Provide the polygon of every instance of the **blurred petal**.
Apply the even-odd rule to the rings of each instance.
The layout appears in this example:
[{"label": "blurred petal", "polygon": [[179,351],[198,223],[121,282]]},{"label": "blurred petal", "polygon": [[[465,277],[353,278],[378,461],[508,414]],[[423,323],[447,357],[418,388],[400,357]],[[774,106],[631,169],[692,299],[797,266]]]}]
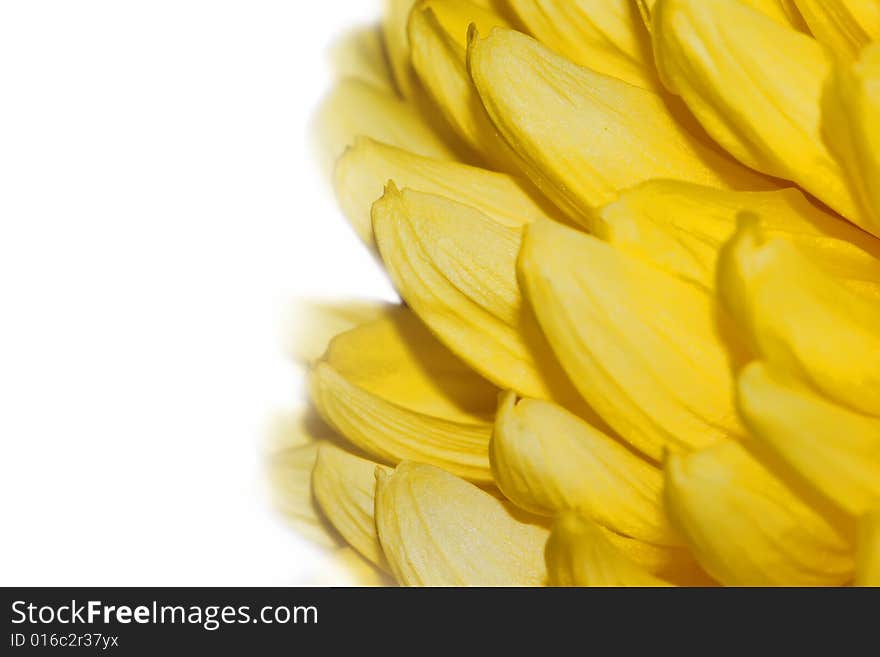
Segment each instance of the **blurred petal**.
[{"label": "blurred petal", "polygon": [[337,79],[354,78],[362,80],[390,93],[395,93],[394,81],[384,49],[380,27],[375,26],[355,28],[345,34],[331,49],[331,60],[334,73]]},{"label": "blurred petal", "polygon": [[588,226],[594,209],[615,199],[620,191],[651,178],[671,178],[726,188],[766,188],[769,183],[693,136],[671,116],[661,95],[575,65],[527,36],[510,30],[496,29],[485,39],[472,38],[469,50],[469,71],[494,125],[520,157],[525,170],[535,183],[573,217]]},{"label": "blurred petal", "polygon": [[803,379],[838,403],[867,414],[880,415],[880,304],[875,300],[852,291],[819,269],[789,243],[778,239],[768,240],[751,220],[743,220],[736,234],[721,252],[718,271],[719,279],[718,287],[721,297],[762,358],[771,364]]},{"label": "blurred petal", "polygon": [[323,102],[317,113],[315,128],[323,169],[331,173],[336,161],[344,152],[347,147],[353,145],[357,137],[364,136],[426,156],[441,159],[455,159],[455,154],[429,126],[423,119],[415,106],[390,93],[361,80],[350,78],[339,82]]},{"label": "blurred petal", "polygon": [[860,526],[855,582],[856,586],[880,587],[880,509],[876,509],[863,517]]},{"label": "blurred petal", "polygon": [[401,584],[420,586],[537,586],[545,583],[546,573],[543,551],[549,532],[510,505],[469,483],[433,466],[407,462],[399,465],[392,475],[379,478],[376,501],[376,521],[381,543],[391,569]]},{"label": "blurred petal", "polygon": [[394,284],[404,299],[438,337],[475,370],[500,387],[514,390],[529,397],[569,400],[576,396],[565,376],[559,369],[535,322],[524,310],[516,278],[515,264],[521,238],[520,230],[501,224],[475,209],[442,197],[389,187],[385,195],[373,208],[373,226],[380,252]]},{"label": "blurred petal", "polygon": [[389,473],[391,469],[355,455],[331,444],[320,444],[312,476],[312,484],[315,498],[328,519],[348,543],[373,564],[383,569],[387,569],[376,531],[374,519],[374,497],[377,468]]},{"label": "blurred petal", "polygon": [[429,158],[368,139],[359,139],[337,162],[335,176],[335,188],[340,205],[357,232],[366,243],[372,244],[371,208],[373,203],[383,195],[386,183],[391,180],[400,188],[407,188],[447,197],[457,202],[472,206],[501,224],[518,227],[539,217],[550,218],[550,213],[556,211],[550,204],[534,198],[528,181],[456,162]]},{"label": "blurred petal", "polygon": [[737,215],[743,211],[755,213],[767,235],[788,239],[824,269],[854,288],[880,295],[880,241],[810,202],[801,192],[793,188],[764,192],[732,192],[686,183],[658,180],[645,183],[623,193],[617,201],[602,208],[593,233],[613,246],[649,261],[670,273],[712,289],[715,285],[715,271],[718,253],[722,245],[735,232]]},{"label": "blurred petal", "polygon": [[508,392],[503,399],[497,417],[490,449],[490,456],[496,483],[505,495],[521,508],[542,515],[552,515],[565,509],[575,509],[599,524],[619,533],[647,542],[670,545],[681,544],[681,538],[669,527],[662,501],[662,474],[660,470],[637,456],[617,441],[561,408],[548,402],[524,399],[517,403],[514,395]]},{"label": "blurred petal", "polygon": [[876,184],[880,176],[880,90],[880,44],[874,44],[866,48],[858,62],[838,65],[826,90],[823,106],[823,125],[828,145],[837,157],[845,172],[850,191],[859,204],[863,227],[875,234],[880,234],[880,185]]},{"label": "blurred petal", "polygon": [[795,0],[797,7],[813,35],[821,42],[827,45],[840,57],[856,58],[862,48],[872,41],[880,39],[880,4],[875,0]]},{"label": "blurred petal", "polygon": [[708,133],[741,162],[766,174],[793,181],[854,222],[860,220],[856,206],[846,187],[841,169],[822,141],[820,104],[823,85],[831,70],[831,59],[814,39],[773,21],[737,0],[659,0],[655,8],[653,37],[658,69],[662,80],[669,90],[681,96]]},{"label": "blurred petal", "polygon": [[397,87],[404,97],[412,97],[417,83],[414,70],[411,65],[409,43],[407,32],[407,24],[410,12],[417,0],[384,0],[385,9],[383,16],[382,26],[384,41]]},{"label": "blurred petal", "polygon": [[795,585],[825,586],[843,584],[851,578],[853,565],[849,547],[830,525],[768,471],[739,444],[733,441],[726,441],[715,446],[689,455],[671,456],[666,464],[666,500],[669,513],[687,538],[699,561],[708,572],[723,584],[740,586]]},{"label": "blurred petal", "polygon": [[288,346],[287,350],[296,361],[305,364],[319,358],[324,352],[333,337],[356,326],[373,320],[390,311],[393,305],[382,302],[355,301],[337,302],[307,300],[298,300],[289,311],[289,331],[285,341]]},{"label": "blurred petal", "polygon": [[686,451],[743,433],[734,412],[730,356],[718,333],[718,324],[725,324],[710,295],[613,248],[592,237],[543,220],[527,227],[519,259],[519,274],[526,293],[551,346],[577,388],[597,413],[629,443],[657,461],[667,450]]},{"label": "blurred petal", "polygon": [[506,20],[497,14],[465,0],[421,0],[412,11],[408,27],[412,64],[426,90],[440,111],[459,136],[472,148],[483,155],[491,165],[506,170],[515,170],[509,149],[499,137],[480,101],[466,69],[467,32],[471,23],[485,31],[497,26],[508,26]]},{"label": "blurred petal", "polygon": [[775,371],[761,363],[753,363],[742,372],[739,378],[739,408],[743,420],[775,458],[794,471],[804,485],[813,489],[853,519],[880,505],[880,419],[862,415],[835,404],[791,378]]},{"label": "blurred petal", "polygon": [[635,587],[658,586],[670,586],[666,582],[650,574],[611,544],[597,524],[570,512],[561,515],[556,521],[546,547],[546,556],[549,585],[554,586],[630,586]]},{"label": "blurred petal", "polygon": [[381,319],[354,329],[335,338],[324,356],[313,367],[310,379],[313,399],[321,414],[354,444],[379,458],[395,463],[405,459],[416,459],[440,465],[463,476],[480,481],[491,481],[488,448],[498,390],[475,374],[433,337],[408,309],[398,308]]},{"label": "blurred petal", "polygon": [[508,0],[510,4],[531,33],[548,47],[577,64],[647,89],[659,89],[659,84],[654,66],[649,35],[645,29],[634,3],[628,0]]}]

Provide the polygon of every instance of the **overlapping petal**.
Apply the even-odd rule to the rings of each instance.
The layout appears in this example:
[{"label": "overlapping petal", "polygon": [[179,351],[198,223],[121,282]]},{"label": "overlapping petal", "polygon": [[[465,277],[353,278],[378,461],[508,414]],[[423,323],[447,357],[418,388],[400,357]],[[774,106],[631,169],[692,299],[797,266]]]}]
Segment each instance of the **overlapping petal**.
[{"label": "overlapping petal", "polygon": [[874,0],[794,0],[799,11],[812,33],[818,40],[831,48],[839,57],[857,58],[860,50],[870,42],[880,39],[880,5]]},{"label": "overlapping petal", "polygon": [[508,393],[501,402],[491,443],[490,456],[496,483],[503,493],[521,508],[537,514],[550,515],[571,508],[607,528],[642,541],[658,544],[681,545],[681,539],[669,525],[662,502],[662,473],[657,467],[640,458],[613,438],[552,403],[526,399],[517,402],[513,393]]},{"label": "overlapping petal", "polygon": [[880,507],[867,514],[862,518],[860,526],[855,584],[861,586],[880,587]]},{"label": "overlapping petal", "polygon": [[752,221],[744,220],[734,237],[723,249],[719,262],[719,292],[728,309],[749,337],[757,353],[772,365],[799,377],[840,404],[870,415],[880,415],[880,306],[875,299],[852,291],[814,265],[790,243],[777,239],[768,239]]},{"label": "overlapping petal", "polygon": [[543,553],[549,530],[531,518],[485,491],[440,469],[428,465],[406,462],[398,466],[392,475],[378,478],[375,515],[380,541],[392,571],[401,584],[421,586],[536,586],[546,583],[546,569]]},{"label": "overlapping petal", "polygon": [[860,213],[846,185],[842,170],[825,145],[821,132],[821,102],[824,84],[832,69],[832,57],[812,38],[780,24],[737,0],[658,0],[655,8],[653,38],[657,64],[661,78],[669,90],[681,96],[709,134],[740,161],[766,174],[793,181],[854,222],[861,222]]},{"label": "overlapping petal", "polygon": [[666,500],[669,513],[691,545],[699,561],[708,573],[725,585],[840,585],[850,580],[854,571],[851,547],[831,526],[738,443],[725,441],[713,447],[687,455],[671,456],[666,465]]},{"label": "overlapping petal", "polygon": [[487,453],[498,390],[475,374],[433,337],[409,309],[398,308],[379,320],[363,325],[336,337],[323,357],[313,365],[310,375],[312,398],[322,415],[353,443],[370,454],[393,463],[406,459],[416,459],[440,465],[460,475],[479,481],[492,480]]},{"label": "overlapping petal", "polygon": [[486,39],[472,38],[469,50],[469,70],[483,103],[497,129],[520,157],[522,166],[536,184],[575,219],[589,226],[595,209],[611,201],[623,190],[653,177],[670,178],[725,188],[750,189],[766,188],[768,183],[693,135],[669,113],[666,100],[658,94],[574,64],[533,39],[518,32],[496,28]]},{"label": "overlapping petal", "polygon": [[630,444],[658,461],[667,450],[684,451],[743,434],[733,407],[730,346],[720,337],[727,322],[707,293],[591,237],[550,222],[537,222],[527,227],[519,259],[519,276],[531,304],[554,351],[576,387],[599,415]]}]

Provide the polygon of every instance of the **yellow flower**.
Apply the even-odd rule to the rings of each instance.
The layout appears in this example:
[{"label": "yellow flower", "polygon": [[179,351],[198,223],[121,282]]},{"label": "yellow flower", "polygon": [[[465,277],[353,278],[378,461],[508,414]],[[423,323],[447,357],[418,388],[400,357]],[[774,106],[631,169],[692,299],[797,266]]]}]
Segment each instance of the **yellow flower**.
[{"label": "yellow flower", "polygon": [[308,363],[310,397],[322,419],[311,418],[271,457],[272,477],[282,510],[307,535],[330,549],[349,544],[374,584],[389,576],[402,585],[879,585],[880,579],[880,239],[880,43],[880,11],[875,3],[850,0],[388,0],[383,25],[350,34],[333,53],[340,79],[319,112],[317,130],[342,210],[361,239],[381,259],[402,300],[400,305],[318,304],[302,312],[293,354]]}]

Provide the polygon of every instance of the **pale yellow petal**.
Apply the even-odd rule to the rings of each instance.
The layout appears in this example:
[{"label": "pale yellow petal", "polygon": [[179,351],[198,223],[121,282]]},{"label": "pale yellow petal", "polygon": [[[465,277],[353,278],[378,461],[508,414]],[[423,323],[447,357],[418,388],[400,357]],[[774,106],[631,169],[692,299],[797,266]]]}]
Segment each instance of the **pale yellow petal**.
[{"label": "pale yellow petal", "polygon": [[680,182],[659,180],[645,183],[623,193],[618,200],[601,208],[594,230],[596,235],[615,247],[647,260],[671,273],[711,289],[715,287],[715,272],[718,253],[724,242],[735,233],[737,215],[742,212],[754,213],[767,234],[791,241],[821,267],[854,288],[880,295],[880,241],[814,204],[795,188],[763,192],[733,192]]},{"label": "pale yellow petal", "polygon": [[537,218],[549,218],[558,211],[544,199],[536,194],[527,180],[452,161],[429,158],[368,139],[359,139],[337,162],[335,174],[335,189],[341,208],[361,238],[369,244],[373,243],[371,216],[372,204],[383,195],[386,183],[391,180],[400,188],[408,188],[445,197],[477,209],[501,224],[518,227]]},{"label": "pale yellow petal", "polygon": [[487,451],[498,390],[475,374],[437,340],[408,309],[398,308],[379,320],[358,327],[335,338],[325,354],[314,366],[310,375],[312,398],[321,414],[355,445],[378,458],[395,463],[405,459],[416,459],[440,465],[456,473],[477,481],[492,481]]},{"label": "pale yellow petal", "polygon": [[407,31],[407,25],[411,9],[415,4],[417,0],[384,0],[384,9],[382,25],[385,46],[396,83],[398,89],[404,97],[412,97],[416,91],[418,84],[411,64],[409,42]]},{"label": "pale yellow petal", "polygon": [[467,72],[466,61],[467,34],[469,25],[473,24],[483,31],[499,26],[503,27],[508,25],[505,19],[496,13],[464,0],[422,0],[413,8],[408,26],[412,64],[426,91],[455,132],[474,150],[482,155],[492,167],[508,171],[515,170],[516,166],[506,144],[500,139],[483,106]]},{"label": "pale yellow petal", "polygon": [[391,304],[382,302],[356,301],[335,302],[311,300],[298,300],[288,311],[287,330],[285,336],[286,351],[299,363],[308,363],[322,355],[333,337],[358,325],[377,319],[391,309]]},{"label": "pale yellow petal", "polygon": [[850,547],[823,518],[808,506],[739,444],[733,441],[725,441],[713,447],[688,455],[670,456],[666,466],[666,501],[670,515],[688,539],[699,561],[710,575],[727,585],[799,585],[822,586],[843,584],[852,577],[853,563]]},{"label": "pale yellow petal", "polygon": [[377,25],[352,29],[334,44],[330,54],[333,71],[337,79],[350,78],[357,78],[391,93],[395,92],[394,82],[385,51],[381,31]]},{"label": "pale yellow petal", "polygon": [[407,462],[399,465],[392,475],[379,478],[376,497],[376,520],[380,541],[391,569],[401,584],[413,586],[536,586],[546,583],[546,571],[543,550],[550,531],[531,518],[483,490],[433,466]]},{"label": "pale yellow petal", "polygon": [[876,509],[862,517],[860,525],[855,583],[857,586],[880,587],[880,509]]},{"label": "pale yellow petal", "polygon": [[617,441],[561,408],[549,402],[525,399],[517,402],[513,393],[507,393],[500,404],[490,449],[490,456],[496,483],[503,493],[522,509],[541,515],[551,515],[567,509],[574,509],[603,526],[636,539],[657,544],[674,545],[681,544],[681,539],[669,525],[662,502],[663,475],[659,469],[636,455]]},{"label": "pale yellow petal", "polygon": [[334,552],[331,564],[333,572],[327,582],[317,582],[317,586],[393,587],[395,582],[388,572],[379,569],[371,562],[366,559],[352,547],[346,546]]},{"label": "pale yellow petal", "polygon": [[268,461],[269,484],[274,506],[299,534],[321,546],[334,548],[342,545],[342,539],[328,522],[319,509],[315,500],[311,485],[311,477],[320,443],[314,442],[297,447],[286,449],[273,454]]},{"label": "pale yellow petal", "polygon": [[379,568],[387,569],[376,531],[374,517],[376,472],[377,468],[390,474],[391,470],[373,461],[360,457],[329,443],[320,445],[312,475],[312,485],[315,498],[327,518],[345,540],[364,557]]},{"label": "pale yellow petal", "polygon": [[576,396],[542,336],[533,318],[525,311],[516,278],[516,259],[521,239],[521,230],[500,223],[477,210],[442,197],[389,187],[385,196],[373,206],[373,226],[379,249],[393,282],[403,298],[439,338],[475,370],[500,387],[511,389],[530,397],[570,401]]},{"label": "pale yellow petal", "polygon": [[868,414],[880,415],[880,305],[877,300],[852,291],[814,265],[790,243],[779,239],[768,239],[754,223],[745,218],[735,235],[722,251],[719,261],[719,294],[761,357],[772,365],[799,377],[840,404]]},{"label": "pale yellow petal", "polygon": [[595,238],[549,222],[537,222],[527,227],[519,261],[519,274],[526,293],[551,346],[576,387],[596,412],[630,444],[658,461],[667,450],[682,451],[704,446],[723,438],[742,434],[733,406],[733,387],[728,348],[719,335],[719,327],[727,324],[710,295],[700,289],[613,248]]},{"label": "pale yellow petal", "polygon": [[659,84],[654,66],[649,35],[642,23],[635,4],[629,0],[508,0],[510,4],[530,32],[547,46],[579,65],[644,88],[659,89]]},{"label": "pale yellow petal", "polygon": [[557,518],[546,546],[546,556],[549,586],[618,586],[635,587],[668,586],[670,584],[653,575],[631,560],[613,545],[594,522],[568,511]]},{"label": "pale yellow petal", "polygon": [[364,136],[426,156],[441,159],[457,159],[454,152],[423,119],[416,106],[401,99],[389,92],[360,79],[348,78],[339,82],[324,100],[316,115],[315,134],[322,166],[326,172],[332,172],[336,161],[344,152],[346,148],[354,144],[357,137]]},{"label": "pale yellow petal", "polygon": [[736,0],[659,0],[655,8],[653,37],[658,69],[662,80],[669,90],[681,96],[708,133],[741,162],[766,174],[793,181],[837,211],[853,221],[860,221],[857,208],[846,187],[841,169],[824,144],[821,134],[821,102],[823,86],[831,71],[831,58],[815,40],[775,21]]},{"label": "pale yellow petal", "polygon": [[671,178],[726,188],[750,189],[765,188],[768,183],[688,132],[669,112],[663,96],[578,66],[529,37],[510,30],[496,29],[485,39],[472,38],[469,50],[469,71],[495,127],[520,157],[525,170],[535,183],[563,209],[589,227],[592,212],[612,200],[623,190],[651,178]]},{"label": "pale yellow petal", "polygon": [[[785,26],[790,26],[801,31],[807,31],[807,27],[796,5],[797,0],[738,0],[743,4],[762,13],[779,24]],[[644,20],[650,29],[654,9],[660,0],[636,0]]]},{"label": "pale yellow petal", "polygon": [[795,0],[797,7],[813,35],[821,42],[829,46],[838,56],[852,58],[857,57],[861,49],[872,41],[880,39],[880,4],[875,0]]},{"label": "pale yellow petal", "polygon": [[880,504],[880,418],[866,416],[837,405],[795,380],[760,363],[753,363],[739,375],[739,407],[742,418],[772,457],[794,473],[803,485],[815,491],[853,520]]},{"label": "pale yellow petal", "polygon": [[827,143],[843,168],[850,191],[858,203],[863,227],[874,234],[880,234],[880,187],[877,183],[880,178],[880,43],[868,46],[856,62],[838,64],[825,92],[823,107],[823,125]]}]

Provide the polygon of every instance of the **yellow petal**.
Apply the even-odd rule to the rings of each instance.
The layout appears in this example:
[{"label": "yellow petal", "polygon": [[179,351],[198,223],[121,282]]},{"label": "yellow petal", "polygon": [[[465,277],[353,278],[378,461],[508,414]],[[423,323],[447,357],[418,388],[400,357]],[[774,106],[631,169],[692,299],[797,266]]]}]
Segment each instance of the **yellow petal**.
[{"label": "yellow petal", "polygon": [[331,564],[333,572],[326,583],[322,581],[308,584],[319,586],[390,587],[395,585],[394,581],[386,571],[382,571],[351,547],[347,546],[336,551],[333,555]]},{"label": "yellow petal", "polygon": [[390,93],[360,79],[348,78],[339,82],[323,102],[317,113],[315,132],[324,171],[332,172],[335,162],[358,136],[366,136],[429,157],[441,159],[456,159],[455,153],[431,128],[423,119],[415,106]]},{"label": "yellow petal", "polygon": [[395,463],[405,459],[416,459],[437,464],[464,477],[479,481],[491,481],[488,448],[498,390],[475,374],[433,337],[409,309],[398,308],[380,320],[364,325],[336,337],[321,360],[314,365],[310,377],[312,397],[320,413],[354,444],[378,458]]},{"label": "yellow petal", "polygon": [[576,396],[545,343],[533,318],[525,312],[516,279],[516,259],[521,239],[521,230],[501,224],[475,209],[442,197],[389,187],[385,196],[373,206],[373,227],[379,249],[393,282],[404,299],[438,337],[475,370],[500,387],[514,390],[528,397],[569,400]]},{"label": "yellow petal", "polygon": [[600,525],[599,528],[612,546],[641,568],[663,580],[682,586],[704,586],[717,584],[701,568],[688,547],[661,546],[628,537],[607,529]]},{"label": "yellow petal", "polygon": [[617,201],[602,208],[593,233],[617,248],[641,257],[671,273],[711,289],[715,287],[715,270],[719,249],[735,232],[737,214],[750,211],[758,216],[762,228],[769,235],[788,239],[824,269],[854,288],[880,294],[880,241],[810,202],[801,192],[793,188],[764,192],[732,192],[686,183],[658,180],[645,183],[623,193]]},{"label": "yellow petal", "polygon": [[853,58],[857,57],[861,49],[870,42],[880,39],[880,4],[875,0],[795,0],[797,7],[814,36],[821,42],[829,46],[839,56]]},{"label": "yellow petal", "polygon": [[537,586],[545,583],[546,573],[543,551],[549,532],[518,510],[483,490],[434,466],[405,462],[398,466],[392,475],[379,478],[376,497],[376,520],[380,541],[392,571],[401,584],[411,586]]},{"label": "yellow petal", "polygon": [[852,574],[853,563],[849,547],[827,522],[770,473],[739,444],[733,441],[726,441],[713,447],[685,456],[670,456],[666,468],[666,502],[670,515],[688,539],[699,561],[708,572],[725,585],[838,585],[847,582]]},{"label": "yellow petal", "polygon": [[599,415],[627,441],[650,457],[660,460],[666,450],[681,451],[708,445],[721,438],[742,435],[733,407],[733,390],[728,351],[718,334],[718,324],[725,325],[710,295],[631,256],[619,252],[595,238],[549,222],[537,222],[527,227],[519,259],[519,274],[526,293],[551,346],[576,387]]},{"label": "yellow petal", "polygon": [[606,0],[599,2],[592,0],[509,0],[509,3],[532,34],[549,47],[577,64],[641,87],[656,90],[659,86],[654,66],[649,35],[642,24],[635,5],[628,0]]},{"label": "yellow petal", "polygon": [[708,133],[741,162],[764,173],[793,181],[837,211],[854,221],[858,220],[857,209],[845,185],[842,171],[822,141],[820,104],[823,85],[831,70],[831,58],[814,39],[781,25],[737,0],[659,0],[655,8],[653,37],[658,69],[662,80],[669,90],[681,96]]},{"label": "yellow petal", "polygon": [[[807,27],[796,5],[797,0],[738,0],[743,4],[762,13],[781,25],[794,27],[801,31],[807,31]],[[646,23],[650,30],[653,12],[659,0],[635,0]]]},{"label": "yellow petal", "polygon": [[315,498],[323,512],[344,539],[362,555],[379,568],[387,569],[376,531],[374,517],[376,469],[390,473],[391,469],[380,465],[375,462],[355,455],[329,443],[320,445],[312,475],[312,484]]},{"label": "yellow petal", "polygon": [[859,586],[880,587],[880,509],[876,509],[863,517],[860,526],[855,584]]},{"label": "yellow petal", "polygon": [[377,319],[391,309],[391,304],[380,302],[357,301],[337,302],[306,300],[298,300],[289,311],[288,330],[286,340],[287,350],[295,360],[301,363],[308,363],[322,355],[333,337],[358,325]]},{"label": "yellow petal", "polygon": [[536,198],[528,181],[456,162],[428,158],[368,139],[359,139],[337,162],[335,174],[335,188],[341,207],[357,232],[366,243],[372,244],[371,208],[373,203],[383,195],[385,184],[391,179],[400,189],[405,187],[442,196],[473,207],[502,224],[516,227],[540,217],[548,218],[556,210],[542,198]]},{"label": "yellow petal", "polygon": [[385,52],[381,32],[377,25],[353,29],[343,36],[331,49],[331,60],[334,73],[337,79],[348,78],[357,78],[391,93],[395,92],[394,83]]},{"label": "yellow petal", "polygon": [[505,170],[515,170],[509,150],[497,134],[477,95],[466,68],[466,38],[469,25],[473,23],[483,30],[508,25],[505,19],[499,15],[465,0],[422,0],[413,8],[408,26],[412,64],[425,89],[445,118],[460,137],[473,149],[482,154],[489,163]]},{"label": "yellow petal", "polygon": [[341,537],[327,521],[316,504],[311,485],[311,477],[320,443],[315,442],[277,452],[271,456],[268,465],[269,480],[274,506],[300,535],[322,546],[335,548],[342,544]]},{"label": "yellow petal", "polygon": [[595,523],[570,512],[561,515],[556,521],[546,547],[548,582],[551,586],[629,586],[633,587],[668,586],[668,583],[652,575],[630,559],[613,545]]},{"label": "yellow petal", "polygon": [[514,395],[508,392],[501,402],[490,448],[490,456],[496,483],[503,493],[522,509],[541,515],[552,515],[559,511],[573,509],[603,526],[636,539],[657,544],[675,545],[682,543],[667,521],[662,500],[662,474],[660,470],[637,456],[617,441],[561,408],[549,402],[524,399],[517,403]]},{"label": "yellow petal", "polygon": [[880,304],[875,300],[852,291],[819,269],[789,243],[778,239],[768,240],[752,221],[743,220],[736,234],[724,248],[719,259],[719,290],[721,297],[762,358],[774,366],[800,377],[838,403],[868,414],[880,415]]},{"label": "yellow petal", "polygon": [[384,8],[382,28],[386,49],[397,86],[404,97],[412,97],[418,84],[411,65],[409,43],[407,32],[407,24],[411,10],[417,0],[384,0]]},{"label": "yellow petal", "polygon": [[526,35],[497,28],[484,41],[473,37],[469,50],[469,71],[494,125],[520,157],[526,172],[559,206],[589,227],[593,210],[615,199],[620,191],[651,178],[670,178],[721,187],[752,189],[766,187],[768,183],[693,136],[671,116],[661,95],[575,65]]},{"label": "yellow petal", "polygon": [[880,503],[880,419],[862,415],[832,403],[800,383],[760,363],[753,363],[742,372],[739,378],[739,407],[743,420],[760,440],[761,446],[798,476],[799,480],[854,520]]},{"label": "yellow petal", "polygon": [[837,157],[845,172],[850,191],[859,204],[862,227],[875,234],[880,234],[880,187],[876,182],[880,177],[880,90],[880,44],[874,44],[866,48],[857,62],[850,64],[839,64],[826,89],[823,106],[823,124],[827,143]]}]

